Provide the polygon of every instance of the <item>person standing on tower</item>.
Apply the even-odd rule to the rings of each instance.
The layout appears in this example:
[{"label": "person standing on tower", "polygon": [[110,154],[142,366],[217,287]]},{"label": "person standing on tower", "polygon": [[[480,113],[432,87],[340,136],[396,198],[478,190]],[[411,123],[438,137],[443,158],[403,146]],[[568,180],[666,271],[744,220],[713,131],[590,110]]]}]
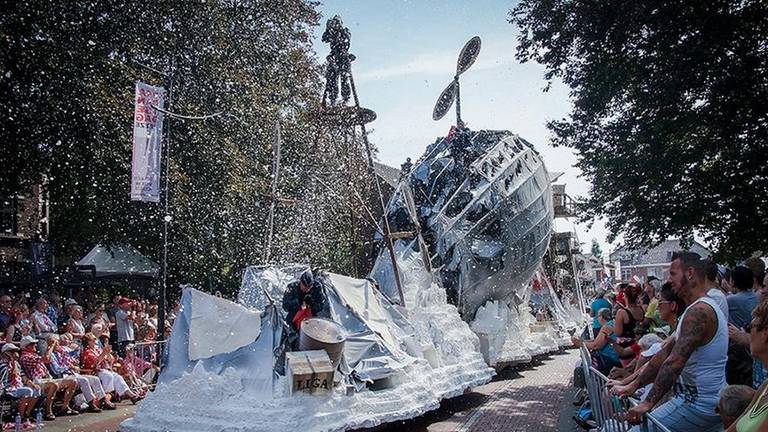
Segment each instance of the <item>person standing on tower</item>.
[{"label": "person standing on tower", "polygon": [[335,105],[339,89],[339,82],[341,87],[341,95],[344,102],[348,101],[351,93],[350,86],[350,63],[355,57],[349,54],[350,42],[351,34],[348,28],[344,27],[343,23],[340,17],[337,15],[327,21],[326,28],[321,39],[322,41],[330,44],[331,51],[327,57],[326,82],[326,86],[323,99],[323,105]]}]

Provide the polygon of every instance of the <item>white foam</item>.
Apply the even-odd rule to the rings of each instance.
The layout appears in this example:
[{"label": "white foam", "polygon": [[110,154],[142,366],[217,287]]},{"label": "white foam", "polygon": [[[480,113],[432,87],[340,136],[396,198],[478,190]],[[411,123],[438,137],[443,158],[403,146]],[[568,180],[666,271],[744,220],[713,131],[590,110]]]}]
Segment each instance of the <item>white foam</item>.
[{"label": "white foam", "polygon": [[480,385],[490,378],[481,370],[484,364],[465,365],[476,372],[472,374],[465,373],[461,364],[432,369],[423,361],[408,367],[407,374],[409,378],[394,388],[377,391],[366,390],[347,396],[338,390],[327,396],[312,396],[301,394],[290,397],[280,397],[267,401],[251,398],[243,390],[238,376],[209,374],[197,369],[168,385],[161,385],[141,403],[135,417],[122,423],[120,429],[127,432],[182,431],[194,432],[218,430],[231,432],[300,430],[305,431],[333,431],[373,427],[383,423],[415,417],[438,407],[440,399],[461,394],[463,387]]},{"label": "white foam", "polygon": [[[127,432],[183,431],[188,432],[217,430],[231,432],[264,431],[284,432],[289,430],[306,431],[335,431],[373,427],[383,423],[416,417],[439,406],[441,400],[460,395],[468,389],[489,382],[494,372],[486,364],[479,352],[479,340],[459,315],[458,310],[447,302],[444,290],[434,283],[418,257],[401,250],[406,308],[399,309],[414,326],[412,337],[429,353],[403,369],[403,375],[392,379],[393,387],[375,391],[367,389],[347,396],[340,388],[325,396],[313,396],[302,394],[287,396],[279,390],[267,401],[250,396],[243,389],[240,376],[232,368],[220,375],[212,374],[199,367],[168,384],[160,385],[140,404],[134,418],[121,423],[121,430]],[[278,381],[276,388],[281,389],[284,383]]]}]

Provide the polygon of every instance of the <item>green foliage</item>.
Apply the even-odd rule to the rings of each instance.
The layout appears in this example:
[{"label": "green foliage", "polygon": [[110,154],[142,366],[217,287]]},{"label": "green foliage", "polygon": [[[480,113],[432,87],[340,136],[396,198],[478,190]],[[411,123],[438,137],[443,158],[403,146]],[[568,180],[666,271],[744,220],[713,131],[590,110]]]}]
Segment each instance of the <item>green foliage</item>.
[{"label": "green foliage", "polygon": [[[156,1],[148,8],[146,2],[53,2],[34,0],[9,4],[0,18],[0,54],[5,59],[0,74],[0,110],[8,114],[0,134],[4,146],[0,161],[5,170],[0,179],[0,193],[9,194],[48,177],[51,202],[51,239],[57,256],[79,257],[98,241],[110,244],[128,243],[160,262],[163,206],[129,201],[134,83],[138,80],[171,88],[170,110],[194,116],[224,111],[229,115],[204,121],[165,120],[172,147],[162,157],[169,162],[170,190],[169,287],[184,282],[230,294],[238,288],[241,270],[247,265],[260,263],[264,253],[267,210],[269,206],[274,126],[279,118],[284,130],[283,167],[287,174],[279,192],[305,192],[310,178],[300,175],[309,159],[327,165],[316,170],[337,170],[338,160],[313,155],[341,138],[341,132],[308,122],[306,114],[317,107],[321,86],[321,74],[310,45],[311,31],[320,19],[314,3],[300,0],[256,1]],[[337,215],[331,212],[306,223],[300,229],[325,234],[320,247],[300,256],[304,260],[318,260],[336,269],[350,266],[348,245],[349,225],[338,236],[326,222]],[[278,218],[281,237],[290,237],[298,228],[290,223],[295,209],[287,208]],[[326,181],[366,189],[365,180],[342,177],[338,171]],[[291,244],[278,238],[275,249],[279,252]],[[330,209],[344,204],[323,202],[321,207]],[[166,77],[137,63],[168,73]]]},{"label": "green foliage", "polygon": [[591,254],[596,257],[602,259],[602,254],[603,256],[602,250],[599,243],[596,239],[592,238],[591,250]]},{"label": "green foliage", "polygon": [[510,21],[520,29],[517,58],[523,61],[533,60],[546,66],[546,79],[559,78],[571,88],[573,107],[568,118],[549,122],[548,126],[553,133],[552,143],[577,149],[579,157],[577,165],[593,186],[581,209],[584,221],[605,215],[612,235],[622,234],[631,245],[649,245],[674,235],[690,241],[694,232],[699,232],[716,248],[721,259],[733,260],[749,256],[754,250],[768,250],[767,210],[765,199],[768,194],[768,44],[768,3],[761,0],[704,2],[675,0],[627,1],[524,0],[510,12]]}]

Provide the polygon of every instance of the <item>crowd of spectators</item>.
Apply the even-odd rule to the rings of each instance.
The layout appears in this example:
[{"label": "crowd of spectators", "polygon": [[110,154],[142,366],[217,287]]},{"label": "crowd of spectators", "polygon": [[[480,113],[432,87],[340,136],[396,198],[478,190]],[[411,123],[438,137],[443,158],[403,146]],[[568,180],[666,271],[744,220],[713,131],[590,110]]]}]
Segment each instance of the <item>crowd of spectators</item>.
[{"label": "crowd of spectators", "polygon": [[614,396],[636,398],[637,404],[626,413],[625,421],[636,425],[647,412],[672,432],[702,432],[722,430],[744,432],[768,430],[768,399],[765,395],[768,385],[765,366],[768,362],[768,292],[765,263],[761,259],[751,258],[730,270],[694,253],[680,252],[673,255],[667,282],[651,277],[646,280],[618,284],[610,290],[598,290],[589,310],[594,321],[574,343],[587,348],[591,354],[592,366],[609,377],[607,385]]},{"label": "crowd of spectators", "polygon": [[[0,390],[5,399],[11,399],[14,403],[23,428],[31,428],[38,410],[45,420],[52,421],[59,415],[68,416],[88,412],[96,413],[116,408],[115,403],[121,400],[129,400],[134,403],[144,397],[157,375],[159,354],[156,343],[158,328],[158,308],[156,303],[116,295],[109,304],[100,303],[93,295],[80,301],[71,298],[63,299],[56,290],[34,296],[27,292],[0,295]],[[167,339],[176,308],[169,315],[163,330]]]}]

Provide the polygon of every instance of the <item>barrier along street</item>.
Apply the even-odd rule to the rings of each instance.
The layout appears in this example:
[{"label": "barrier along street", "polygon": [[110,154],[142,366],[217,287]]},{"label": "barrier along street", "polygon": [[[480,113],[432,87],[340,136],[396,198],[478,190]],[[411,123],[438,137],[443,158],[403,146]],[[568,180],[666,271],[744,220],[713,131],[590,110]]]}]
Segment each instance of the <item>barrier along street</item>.
[{"label": "barrier along street", "polygon": [[130,371],[131,381],[129,385],[133,390],[144,391],[148,391],[154,389],[161,368],[164,362],[165,355],[166,341],[160,341],[140,342],[126,347],[126,353],[123,367]]},{"label": "barrier along street", "polygon": [[[597,430],[609,432],[628,432],[634,427],[624,420],[629,409],[640,402],[633,398],[620,398],[611,394],[607,386],[608,378],[592,366],[590,353],[585,346],[580,347],[582,367],[593,419],[597,426]],[[641,424],[637,425],[641,432],[671,432],[649,413],[644,416]]]}]

